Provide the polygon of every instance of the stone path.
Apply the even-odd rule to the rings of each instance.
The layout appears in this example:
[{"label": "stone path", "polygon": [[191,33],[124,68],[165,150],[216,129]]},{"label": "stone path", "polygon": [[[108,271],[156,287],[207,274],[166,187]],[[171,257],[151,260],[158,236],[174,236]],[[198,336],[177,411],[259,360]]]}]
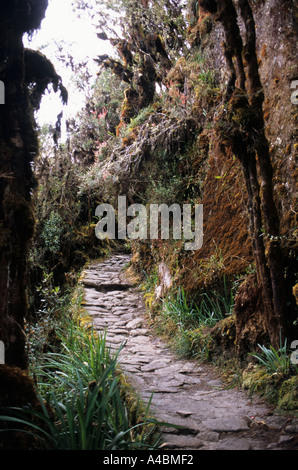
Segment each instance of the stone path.
[{"label": "stone path", "polygon": [[168,427],[163,429],[164,449],[187,450],[231,450],[298,449],[298,418],[274,415],[266,404],[256,399],[252,402],[242,390],[228,389],[214,372],[211,366],[199,364],[191,360],[182,360],[176,357],[163,341],[152,334],[146,323],[145,311],[141,295],[124,277],[123,269],[130,259],[129,255],[115,254],[111,258],[99,263],[90,264],[81,277],[85,292],[83,305],[92,318],[95,329],[99,331],[107,331],[107,344],[113,349],[117,349],[125,342],[119,356],[119,362],[122,370],[142,399],[147,403],[153,393],[151,412],[159,420],[184,426],[182,430]]}]

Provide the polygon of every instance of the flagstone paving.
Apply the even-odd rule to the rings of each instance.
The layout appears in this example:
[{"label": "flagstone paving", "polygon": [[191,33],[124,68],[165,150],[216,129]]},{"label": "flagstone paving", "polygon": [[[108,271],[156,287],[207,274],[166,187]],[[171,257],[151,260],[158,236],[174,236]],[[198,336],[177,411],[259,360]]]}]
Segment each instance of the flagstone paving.
[{"label": "flagstone paving", "polygon": [[147,324],[142,296],[125,277],[124,268],[130,260],[130,255],[116,254],[104,261],[91,263],[84,271],[81,278],[85,293],[83,306],[92,318],[94,328],[100,332],[106,331],[106,341],[112,350],[117,351],[122,346],[119,356],[119,365],[129,381],[146,404],[153,394],[151,411],[158,420],[182,426],[182,430],[169,427],[162,428],[162,436],[165,449],[186,450],[237,450],[298,449],[298,418],[277,415],[266,403],[254,398],[252,402],[243,390],[226,388],[225,384],[216,374],[211,365],[200,364],[193,360],[186,360],[178,358],[161,339],[153,335]]}]

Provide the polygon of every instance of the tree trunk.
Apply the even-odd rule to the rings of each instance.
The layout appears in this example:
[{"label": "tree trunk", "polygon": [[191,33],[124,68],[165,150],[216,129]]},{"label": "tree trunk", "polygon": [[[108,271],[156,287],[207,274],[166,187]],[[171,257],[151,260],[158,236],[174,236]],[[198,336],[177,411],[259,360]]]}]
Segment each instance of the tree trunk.
[{"label": "tree trunk", "polygon": [[30,104],[29,92],[25,83],[25,73],[24,50],[22,39],[23,33],[39,27],[47,6],[47,0],[25,0],[12,2],[8,0],[2,0],[0,7],[0,79],[5,85],[5,104],[0,104],[0,287],[0,340],[4,342],[5,348],[5,364],[26,368],[27,364],[24,328],[24,321],[27,312],[26,269],[29,243],[34,231],[34,218],[31,202],[31,193],[34,183],[31,167],[31,163],[37,151],[37,139],[34,127],[33,110]]},{"label": "tree trunk", "polygon": [[[264,317],[267,333],[273,346],[279,348],[280,338],[284,338],[286,334],[285,291],[284,267],[279,240],[279,218],[274,199],[272,179],[273,173],[269,152],[269,146],[266,138],[262,107],[264,98],[258,68],[256,51],[255,25],[251,8],[247,0],[239,0],[238,4],[245,26],[245,42],[243,46],[237,19],[237,14],[232,0],[222,0],[219,7],[218,19],[222,22],[226,38],[224,50],[231,77],[228,83],[226,98],[230,124],[232,125],[230,143],[234,153],[240,161],[242,166],[246,184],[248,197],[248,210],[250,218],[250,228],[258,282],[262,295]],[[244,82],[243,75],[244,66],[239,65],[240,56],[246,61],[247,77]],[[233,56],[238,64],[236,71],[233,65]],[[239,118],[242,114],[243,118],[235,119],[236,113]],[[238,80],[238,90],[236,86]],[[231,84],[235,86],[231,89]]]}]

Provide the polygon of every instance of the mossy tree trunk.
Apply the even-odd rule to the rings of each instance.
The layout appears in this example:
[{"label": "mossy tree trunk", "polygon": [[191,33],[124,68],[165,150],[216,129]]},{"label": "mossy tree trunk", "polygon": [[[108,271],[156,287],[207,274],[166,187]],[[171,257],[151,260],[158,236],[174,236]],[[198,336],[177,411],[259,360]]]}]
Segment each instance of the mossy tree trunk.
[{"label": "mossy tree trunk", "polygon": [[279,218],[274,199],[272,178],[273,174],[269,151],[269,145],[265,135],[265,128],[262,108],[264,99],[261,80],[259,74],[256,50],[256,36],[254,19],[251,7],[247,0],[239,0],[237,7],[245,25],[244,40],[242,38],[238,24],[238,13],[232,0],[223,0],[217,3],[216,19],[221,22],[225,33],[224,52],[230,76],[228,81],[226,93],[226,104],[220,119],[225,128],[225,140],[241,163],[247,190],[248,211],[250,219],[250,231],[256,267],[257,280],[262,296],[263,312],[265,329],[273,346],[278,348],[280,343],[280,334],[282,339],[288,334],[287,328],[288,324],[285,299],[286,289],[284,275],[285,264],[282,257],[279,236]]},{"label": "mossy tree trunk", "polygon": [[279,217],[273,194],[273,171],[269,151],[269,145],[265,135],[265,126],[263,114],[263,108],[264,96],[261,81],[259,75],[258,64],[256,52],[256,36],[254,19],[248,0],[239,0],[239,4],[241,15],[245,23],[246,31],[245,58],[247,62],[247,72],[249,84],[249,103],[251,108],[254,112],[255,117],[253,123],[253,137],[255,154],[252,157],[258,164],[259,185],[254,192],[253,197],[259,196],[263,219],[263,226],[258,227],[258,238],[261,238],[260,229],[264,229],[266,234],[265,245],[265,255],[263,272],[265,268],[267,270],[262,275],[263,282],[265,282],[264,291],[264,298],[268,304],[270,295],[272,306],[271,312],[267,319],[267,325],[272,344],[279,347],[280,335],[283,340],[287,333],[287,320],[286,315],[284,265],[279,238],[280,230],[280,226]]},{"label": "mossy tree trunk", "polygon": [[25,369],[27,365],[25,346],[24,321],[27,311],[26,276],[28,251],[29,243],[34,231],[34,217],[31,204],[31,194],[34,184],[31,164],[37,151],[37,138],[28,88],[25,82],[25,72],[24,49],[22,41],[23,34],[38,28],[43,17],[47,6],[47,0],[2,0],[0,8],[0,80],[5,84],[5,104],[0,105],[0,258],[0,338],[5,344],[5,362],[9,365],[14,365]]}]

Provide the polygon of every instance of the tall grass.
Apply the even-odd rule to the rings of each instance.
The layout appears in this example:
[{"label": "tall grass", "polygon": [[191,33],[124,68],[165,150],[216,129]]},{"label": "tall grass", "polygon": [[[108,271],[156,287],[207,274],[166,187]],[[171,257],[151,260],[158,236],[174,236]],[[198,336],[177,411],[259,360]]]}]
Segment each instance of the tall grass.
[{"label": "tall grass", "polygon": [[66,399],[73,389],[78,380],[78,372],[79,378],[85,388],[93,381],[97,381],[103,376],[107,369],[112,373],[116,368],[117,355],[112,356],[106,344],[105,335],[98,336],[91,327],[89,331],[81,328],[79,324],[69,321],[68,328],[57,332],[57,337],[61,340],[60,351],[46,354],[35,369],[35,375],[38,379],[39,389],[46,398],[48,393],[54,390],[57,396],[62,395]]},{"label": "tall grass", "polygon": [[277,351],[271,344],[268,349],[266,346],[258,344],[258,346],[261,350],[261,353],[252,353],[251,355],[256,358],[259,362],[261,364],[265,367],[266,371],[273,374],[280,373],[284,375],[288,375],[290,371],[290,358],[288,354],[287,345],[287,341],[286,338],[283,346],[280,341],[280,346]]},{"label": "tall grass", "polygon": [[179,288],[176,297],[164,300],[164,313],[167,317],[173,319],[180,330],[193,329],[201,325],[212,326],[216,324],[219,320],[224,319],[227,315],[231,313],[234,301],[233,298],[233,293],[227,287],[225,279],[224,278],[223,293],[214,290],[209,293],[201,293],[198,303],[194,303],[194,301],[189,301],[182,287]]},{"label": "tall grass", "polygon": [[156,424],[149,416],[150,401],[145,408],[135,397],[137,403],[133,419],[126,401],[121,383],[121,375],[118,369],[117,361],[119,352],[112,355],[106,344],[105,334],[100,336],[90,328],[82,328],[78,322],[70,319],[66,322],[64,318],[62,329],[57,328],[56,333],[60,341],[60,351],[47,353],[41,357],[35,367],[34,372],[36,379],[40,406],[39,410],[11,408],[0,416],[0,420],[10,422],[14,430],[22,428],[25,423],[27,429],[38,441],[41,449],[78,450],[104,450],[153,449],[158,447],[158,440],[155,436]]}]

